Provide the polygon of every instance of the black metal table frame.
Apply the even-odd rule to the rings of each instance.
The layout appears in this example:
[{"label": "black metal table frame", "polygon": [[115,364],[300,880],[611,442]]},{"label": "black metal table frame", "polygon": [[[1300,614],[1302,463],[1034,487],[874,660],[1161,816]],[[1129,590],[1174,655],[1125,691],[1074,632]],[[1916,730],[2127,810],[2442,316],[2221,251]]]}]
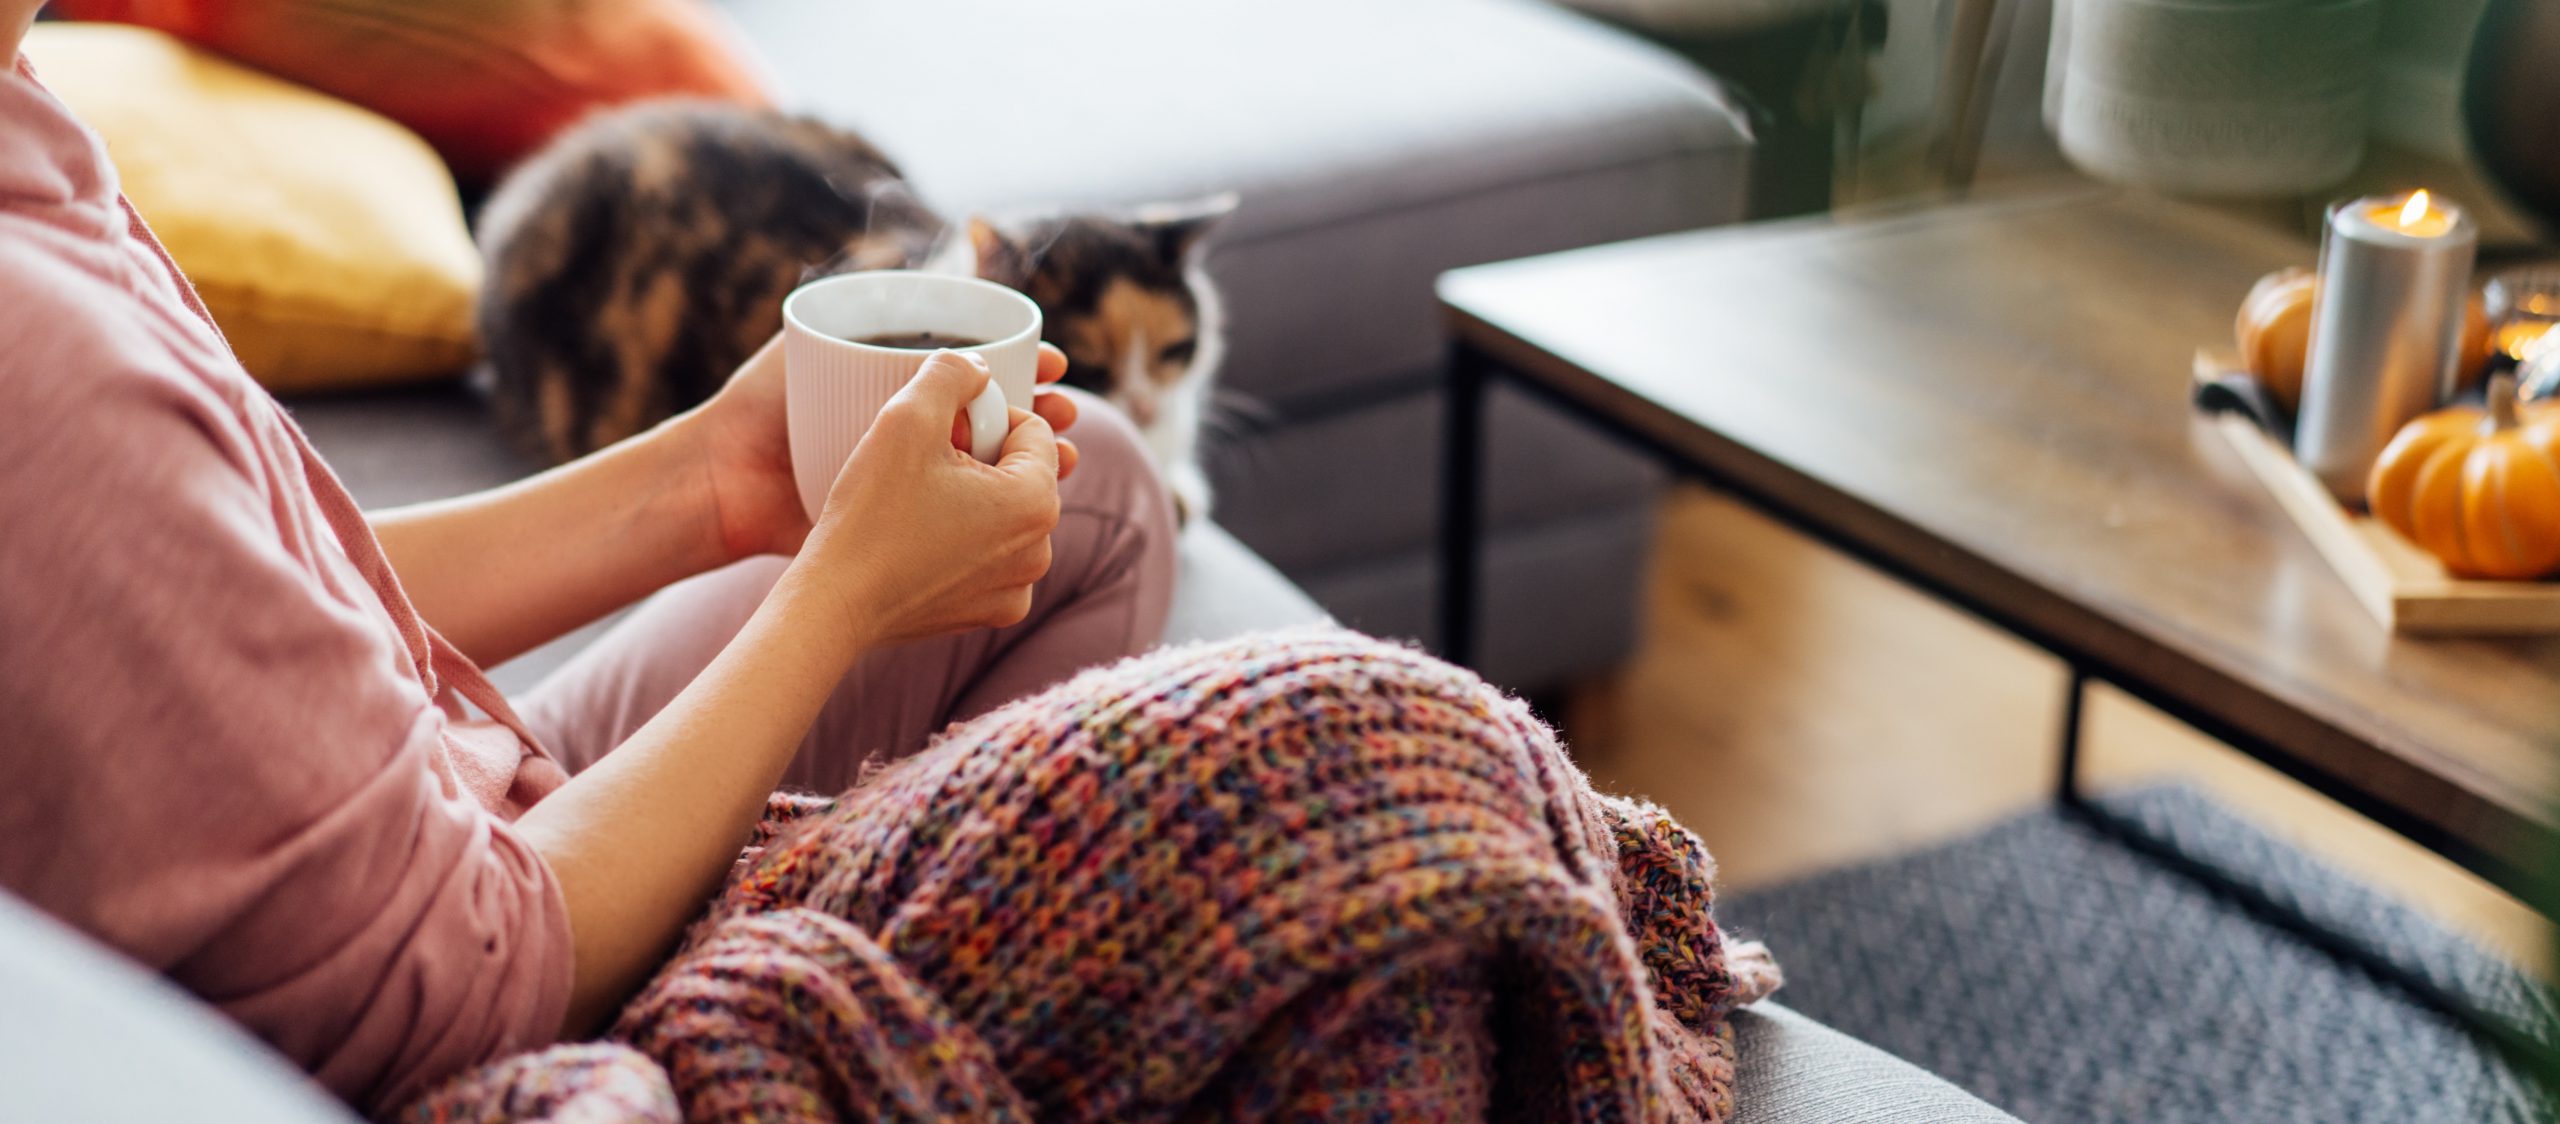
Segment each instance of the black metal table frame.
[{"label": "black metal table frame", "polygon": [[1895,580],[2053,655],[2068,668],[2064,713],[2058,736],[2059,772],[2055,798],[2065,810],[2322,949],[2377,976],[2483,1033],[2513,1056],[2550,1066],[2553,1048],[2424,978],[2368,954],[2286,903],[2180,854],[2140,825],[2083,795],[2080,776],[2085,694],[2092,679],[2105,682],[2482,877],[2547,914],[2528,872],[2367,795],[2283,748],[2153,687],[2135,670],[2071,647],[1987,601],[1950,587],[1856,537],[1723,473],[1623,419],[1539,378],[1515,372],[1458,335],[1449,346],[1441,490],[1437,618],[1443,658],[1469,666],[1475,654],[1485,507],[1487,397],[1496,383],[1506,384],[1640,449],[1675,471],[1738,497],[1763,514]]}]

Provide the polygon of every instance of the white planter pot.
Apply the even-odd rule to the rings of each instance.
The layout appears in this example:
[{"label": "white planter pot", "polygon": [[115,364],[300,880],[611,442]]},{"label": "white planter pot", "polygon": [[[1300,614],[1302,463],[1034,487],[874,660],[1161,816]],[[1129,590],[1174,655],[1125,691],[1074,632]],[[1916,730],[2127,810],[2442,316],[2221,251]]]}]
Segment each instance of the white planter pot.
[{"label": "white planter pot", "polygon": [[2058,0],[2047,82],[2046,117],[2064,153],[2081,169],[2098,178],[2175,193],[2214,196],[2277,196],[2313,193],[2342,181],[2361,161],[2370,118],[2382,0]]}]

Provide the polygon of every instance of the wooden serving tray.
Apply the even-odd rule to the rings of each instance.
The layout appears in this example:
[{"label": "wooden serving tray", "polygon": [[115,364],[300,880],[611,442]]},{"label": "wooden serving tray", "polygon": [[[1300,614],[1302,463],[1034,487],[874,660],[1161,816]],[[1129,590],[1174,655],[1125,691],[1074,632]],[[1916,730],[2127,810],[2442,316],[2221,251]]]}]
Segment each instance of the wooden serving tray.
[{"label": "wooden serving tray", "polygon": [[[2301,529],[2362,604],[2379,621],[2394,632],[2417,635],[2509,635],[2560,632],[2560,582],[2467,580],[2451,576],[2437,559],[2376,519],[2348,510],[2276,440],[2243,414],[2225,413],[2211,419],[2247,466]],[[2200,375],[2210,361],[2199,356]]]}]

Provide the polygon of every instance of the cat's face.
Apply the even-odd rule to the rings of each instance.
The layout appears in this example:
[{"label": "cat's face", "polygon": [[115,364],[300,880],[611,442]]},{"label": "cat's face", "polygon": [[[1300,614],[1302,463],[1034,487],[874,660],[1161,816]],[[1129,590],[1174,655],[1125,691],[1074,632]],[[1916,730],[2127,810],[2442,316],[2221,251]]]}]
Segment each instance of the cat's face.
[{"label": "cat's face", "polygon": [[1153,426],[1166,411],[1173,390],[1212,361],[1217,344],[1214,299],[1197,267],[1202,240],[1235,206],[1235,197],[1229,194],[1191,204],[1141,209],[1127,216],[1069,215],[1004,226],[974,218],[969,227],[980,276],[1025,292],[1043,308],[1044,337],[1067,355],[1070,365],[1064,381],[1113,401],[1142,428]]}]

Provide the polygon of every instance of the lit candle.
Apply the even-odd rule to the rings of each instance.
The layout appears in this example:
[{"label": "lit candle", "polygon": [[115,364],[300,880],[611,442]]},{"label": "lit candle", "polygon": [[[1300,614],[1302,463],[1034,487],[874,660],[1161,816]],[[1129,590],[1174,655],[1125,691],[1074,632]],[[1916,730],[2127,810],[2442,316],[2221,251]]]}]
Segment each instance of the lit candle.
[{"label": "lit candle", "polygon": [[2422,189],[2414,192],[2397,205],[2387,202],[2378,203],[2368,208],[2367,219],[2387,223],[2400,232],[2423,238],[2441,238],[2454,229],[2454,214],[2449,207],[2441,208],[2435,206],[2428,192]]},{"label": "lit candle", "polygon": [[2321,281],[2314,305],[2301,411],[2297,420],[2296,455],[2340,500],[2361,504],[2370,468],[2382,448],[2406,422],[2438,405],[2452,390],[2476,241],[2475,227],[2463,210],[2418,191],[2405,196],[2357,199],[2331,208],[2321,255]]}]

